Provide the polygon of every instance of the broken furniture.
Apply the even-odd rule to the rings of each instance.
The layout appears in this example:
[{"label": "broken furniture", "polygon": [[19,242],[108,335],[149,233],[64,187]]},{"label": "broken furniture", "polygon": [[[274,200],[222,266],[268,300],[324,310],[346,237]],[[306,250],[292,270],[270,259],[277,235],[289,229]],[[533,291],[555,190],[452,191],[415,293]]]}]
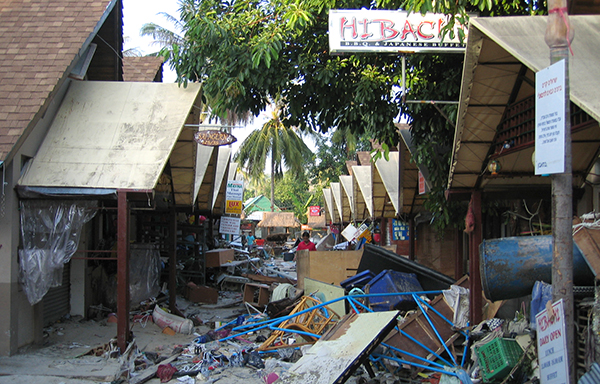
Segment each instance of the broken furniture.
[{"label": "broken furniture", "polygon": [[266,306],[269,302],[270,294],[268,285],[262,284],[246,283],[244,286],[243,298],[243,302],[251,305],[256,308],[262,308]]},{"label": "broken furniture", "polygon": [[[289,347],[295,347],[308,344],[312,344],[317,341],[320,336],[331,325],[337,322],[341,317],[328,307],[323,305],[320,301],[309,296],[304,296],[289,315],[273,323],[268,327],[274,330],[270,336],[257,350],[261,351],[272,350]],[[295,342],[291,344],[283,338],[291,332],[298,334],[303,337],[306,341],[302,342]]]},{"label": "broken furniture", "polygon": [[325,384],[334,383],[344,383],[361,364],[368,364],[368,358],[371,353],[394,327],[396,323],[397,311],[389,311],[358,314],[353,313],[346,316],[316,342],[289,371],[290,377],[286,379],[286,383],[321,383]]}]

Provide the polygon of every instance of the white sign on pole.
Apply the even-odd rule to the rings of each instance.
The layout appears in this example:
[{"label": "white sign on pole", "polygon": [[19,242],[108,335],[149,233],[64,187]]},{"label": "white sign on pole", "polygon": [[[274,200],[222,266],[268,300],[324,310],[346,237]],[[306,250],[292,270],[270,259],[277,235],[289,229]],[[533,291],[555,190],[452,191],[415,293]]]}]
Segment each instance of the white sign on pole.
[{"label": "white sign on pole", "polygon": [[537,337],[538,356],[540,371],[540,379],[542,384],[569,384],[569,378],[567,344],[565,326],[563,301],[562,299],[552,304],[553,315],[549,314],[547,310],[542,311],[536,315]]},{"label": "white sign on pole", "polygon": [[565,60],[562,60],[536,73],[535,126],[535,175],[543,175],[561,173],[565,173]]},{"label": "white sign on pole", "polygon": [[401,52],[416,53],[454,52],[462,53],[466,45],[466,38],[461,42],[458,36],[458,29],[462,29],[462,33],[467,36],[467,28],[456,21],[454,29],[454,39],[448,34],[442,37],[442,28],[447,25],[449,16],[444,14],[430,13],[423,15],[417,12],[390,10],[341,9],[341,10],[329,10],[329,44],[331,53],[356,52],[392,52],[397,54]]},{"label": "white sign on pole", "polygon": [[222,216],[220,220],[219,232],[222,234],[226,234],[239,235],[240,233],[240,225],[241,221],[240,218],[234,217]]},{"label": "white sign on pole", "polygon": [[228,180],[227,182],[226,195],[226,200],[241,201],[243,200],[243,192],[244,188],[243,181],[235,180]]}]

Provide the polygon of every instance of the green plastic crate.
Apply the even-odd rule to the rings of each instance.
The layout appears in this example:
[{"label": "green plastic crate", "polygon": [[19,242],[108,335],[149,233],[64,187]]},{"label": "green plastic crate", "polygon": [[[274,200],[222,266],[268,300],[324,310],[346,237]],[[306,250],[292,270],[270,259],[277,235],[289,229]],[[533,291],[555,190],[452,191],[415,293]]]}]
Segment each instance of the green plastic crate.
[{"label": "green plastic crate", "polygon": [[497,338],[482,346],[476,348],[481,374],[485,382],[504,379],[519,361],[523,353],[523,351],[518,342],[513,339],[501,338]]}]

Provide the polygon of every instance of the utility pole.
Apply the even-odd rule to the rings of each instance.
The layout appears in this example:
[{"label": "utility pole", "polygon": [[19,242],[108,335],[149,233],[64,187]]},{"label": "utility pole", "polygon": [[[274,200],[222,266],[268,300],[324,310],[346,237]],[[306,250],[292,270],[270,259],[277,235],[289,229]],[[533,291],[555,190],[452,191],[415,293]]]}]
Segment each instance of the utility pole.
[{"label": "utility pole", "polygon": [[564,139],[565,150],[564,173],[552,174],[552,207],[553,239],[553,260],[552,279],[553,301],[563,300],[565,315],[565,321],[568,363],[570,382],[575,383],[575,337],[573,291],[573,248],[572,225],[573,212],[572,193],[572,162],[570,108],[569,63],[570,44],[573,35],[569,25],[566,0],[548,0],[549,15],[545,35],[545,40],[550,49],[550,65],[565,59],[565,113],[564,120],[565,124]]}]

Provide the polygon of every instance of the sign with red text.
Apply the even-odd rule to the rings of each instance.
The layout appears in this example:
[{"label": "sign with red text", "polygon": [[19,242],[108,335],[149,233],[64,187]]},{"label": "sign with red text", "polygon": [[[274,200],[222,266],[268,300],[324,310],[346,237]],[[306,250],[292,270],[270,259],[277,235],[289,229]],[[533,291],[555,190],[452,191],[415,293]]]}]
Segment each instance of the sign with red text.
[{"label": "sign with red text", "polygon": [[228,200],[226,201],[225,212],[227,214],[232,214],[241,215],[242,209],[242,201],[236,200]]},{"label": "sign with red text", "polygon": [[565,60],[562,60],[536,73],[535,86],[536,90],[535,107],[535,175],[545,175],[565,172]]},{"label": "sign with red text", "polygon": [[429,13],[423,14],[396,10],[329,10],[329,44],[331,53],[356,52],[433,53],[446,52],[452,52],[463,53],[466,46],[466,36],[462,43],[458,36],[458,29],[462,29],[465,36],[467,35],[467,28],[456,21],[453,39],[448,33],[442,38],[442,29],[447,23],[449,18],[446,14]]},{"label": "sign with red text", "polygon": [[424,177],[421,171],[419,169],[418,174],[418,181],[419,195],[425,194],[426,192],[425,178]]},{"label": "sign with red text", "polygon": [[552,313],[548,313],[548,309],[536,314],[537,338],[538,356],[540,372],[540,379],[542,384],[569,384],[568,357],[566,343],[566,339],[563,300],[562,299],[552,304]]},{"label": "sign with red text", "polygon": [[319,206],[310,206],[309,209],[309,215],[312,216],[320,216],[321,214],[321,207]]}]

